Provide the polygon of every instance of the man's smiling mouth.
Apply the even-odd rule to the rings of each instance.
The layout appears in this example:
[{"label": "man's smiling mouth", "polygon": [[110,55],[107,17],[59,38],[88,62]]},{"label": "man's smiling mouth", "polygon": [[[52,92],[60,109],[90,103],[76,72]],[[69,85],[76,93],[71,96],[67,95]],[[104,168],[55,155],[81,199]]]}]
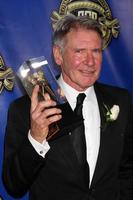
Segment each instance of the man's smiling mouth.
[{"label": "man's smiling mouth", "polygon": [[95,73],[95,70],[90,70],[92,71],[88,70],[79,70],[82,74],[88,76],[89,74],[89,76]]}]

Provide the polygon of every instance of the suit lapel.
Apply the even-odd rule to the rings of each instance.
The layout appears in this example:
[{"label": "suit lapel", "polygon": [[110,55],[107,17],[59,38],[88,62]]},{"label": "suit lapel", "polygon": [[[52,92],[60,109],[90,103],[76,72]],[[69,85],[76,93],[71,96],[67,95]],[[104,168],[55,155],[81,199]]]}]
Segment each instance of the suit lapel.
[{"label": "suit lapel", "polygon": [[113,102],[111,98],[110,99],[108,93],[107,95],[105,90],[104,92],[104,88],[100,86],[100,88],[98,83],[97,82],[94,86],[95,91],[98,103],[100,114],[101,121],[100,140],[100,144],[98,156],[96,164],[95,169],[92,180],[91,185],[92,187],[94,183],[97,182],[100,177],[103,170],[103,166],[105,161],[104,158],[104,144],[105,138],[109,132],[111,130],[107,128],[109,127],[107,127],[103,129],[104,126],[106,121],[104,113],[104,105],[106,105],[110,107],[111,108],[113,104]]}]

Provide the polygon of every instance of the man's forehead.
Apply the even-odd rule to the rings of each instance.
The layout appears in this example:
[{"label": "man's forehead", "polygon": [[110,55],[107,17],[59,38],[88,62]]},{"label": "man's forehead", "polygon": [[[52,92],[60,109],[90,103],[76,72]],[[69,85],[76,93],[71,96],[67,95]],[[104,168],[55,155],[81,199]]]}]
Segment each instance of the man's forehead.
[{"label": "man's forehead", "polygon": [[79,37],[81,36],[81,39],[83,34],[85,38],[85,36],[88,37],[94,35],[94,37],[97,37],[98,35],[98,38],[101,38],[99,34],[96,30],[90,29],[80,27],[78,28],[74,29],[76,28],[71,28],[69,32],[65,35],[66,38],[73,37],[75,38],[73,39],[78,39],[76,37],[80,36]]}]

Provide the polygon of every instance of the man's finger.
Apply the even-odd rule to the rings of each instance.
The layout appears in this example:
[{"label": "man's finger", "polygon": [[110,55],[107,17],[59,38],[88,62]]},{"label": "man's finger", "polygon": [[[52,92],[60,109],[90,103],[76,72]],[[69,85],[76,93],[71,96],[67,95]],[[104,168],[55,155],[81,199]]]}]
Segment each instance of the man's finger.
[{"label": "man's finger", "polygon": [[46,100],[50,100],[51,99],[49,94],[47,93],[44,94],[44,99]]},{"label": "man's finger", "polygon": [[33,90],[31,98],[31,111],[32,113],[35,109],[38,103],[38,97],[39,89],[39,85],[36,85]]}]

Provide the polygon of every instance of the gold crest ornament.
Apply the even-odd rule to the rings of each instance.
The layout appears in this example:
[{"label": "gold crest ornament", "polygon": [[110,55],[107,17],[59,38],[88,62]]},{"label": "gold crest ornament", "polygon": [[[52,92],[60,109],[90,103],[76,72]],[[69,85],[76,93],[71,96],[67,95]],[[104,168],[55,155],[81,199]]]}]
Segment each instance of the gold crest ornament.
[{"label": "gold crest ornament", "polygon": [[0,200],[2,200],[2,197],[0,195]]},{"label": "gold crest ornament", "polygon": [[4,88],[5,88],[10,91],[13,89],[14,83],[14,79],[13,70],[11,68],[7,68],[5,65],[4,61],[1,55],[0,56],[0,94],[1,94]]},{"label": "gold crest ornament", "polygon": [[104,40],[103,49],[104,49],[108,46],[112,39],[112,37],[115,38],[117,38],[119,34],[119,28],[120,28],[118,19],[112,17],[112,13],[110,8],[106,1],[107,0],[97,0],[87,1],[81,0],[83,1],[75,0],[62,0],[58,13],[57,11],[53,11],[52,14],[51,18],[54,28],[54,26],[59,19],[70,13],[75,15],[78,16],[82,16],[86,15],[91,18],[98,21],[99,25],[100,24],[103,35]]}]

